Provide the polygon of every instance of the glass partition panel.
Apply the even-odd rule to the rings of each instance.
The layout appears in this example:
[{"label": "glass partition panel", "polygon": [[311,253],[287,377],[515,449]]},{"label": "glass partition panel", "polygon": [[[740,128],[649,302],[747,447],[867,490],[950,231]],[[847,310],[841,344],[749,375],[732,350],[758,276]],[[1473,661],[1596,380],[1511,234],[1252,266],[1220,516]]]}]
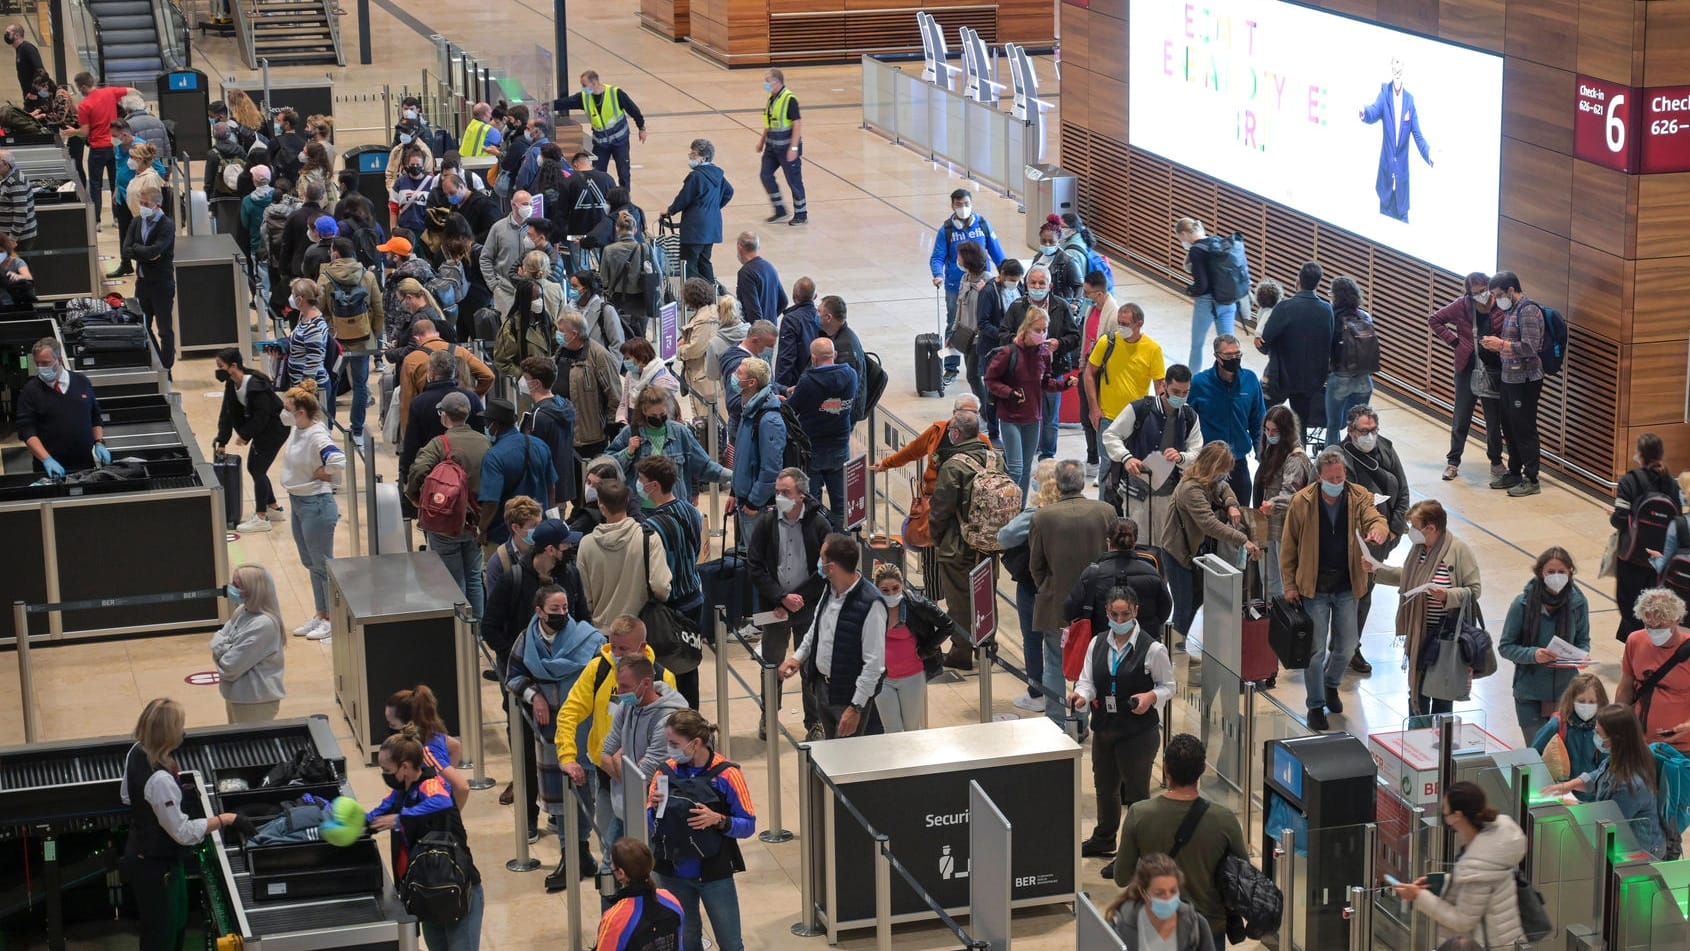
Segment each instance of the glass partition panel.
[{"label": "glass partition panel", "polygon": [[1690,859],[1673,862],[1662,862],[1626,869],[1617,886],[1612,948],[1616,951],[1649,951],[1653,949],[1690,947]]},{"label": "glass partition panel", "polygon": [[1291,948],[1306,951],[1325,951],[1349,947],[1350,923],[1344,913],[1347,902],[1347,888],[1359,884],[1373,885],[1367,874],[1368,862],[1367,849],[1371,831],[1367,823],[1314,829],[1298,836],[1293,857],[1292,894],[1285,896],[1284,913],[1291,915]]},{"label": "glass partition panel", "polygon": [[932,87],[900,71],[895,75],[893,83],[897,126],[900,135],[912,143],[925,144],[932,142],[931,120],[929,114],[928,97],[934,93]]},{"label": "glass partition panel", "polygon": [[897,135],[896,117],[893,88],[897,70],[866,55],[862,59],[862,96],[863,122],[893,136]]}]

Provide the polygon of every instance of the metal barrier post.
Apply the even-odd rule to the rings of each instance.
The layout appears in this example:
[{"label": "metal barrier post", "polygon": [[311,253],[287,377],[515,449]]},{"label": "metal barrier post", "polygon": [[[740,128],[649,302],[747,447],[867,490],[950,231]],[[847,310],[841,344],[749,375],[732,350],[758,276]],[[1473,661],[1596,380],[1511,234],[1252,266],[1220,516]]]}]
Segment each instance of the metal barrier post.
[{"label": "metal barrier post", "polygon": [[1291,828],[1282,828],[1274,854],[1276,861],[1276,883],[1280,890],[1284,909],[1278,935],[1278,947],[1284,951],[1292,951],[1292,910],[1295,900],[1292,890],[1294,883],[1295,833]]},{"label": "metal barrier post", "polygon": [[[1437,719],[1438,741],[1438,787],[1440,796],[1447,792],[1454,780],[1453,752],[1456,734],[1457,719],[1451,714],[1440,714]],[[1440,821],[1439,835],[1435,837],[1434,865],[1442,869],[1451,851],[1451,829]]]},{"label": "metal barrier post", "polygon": [[454,606],[455,642],[458,652],[461,753],[464,761],[457,764],[460,769],[468,769],[473,773],[468,785],[476,790],[491,788],[495,781],[486,774],[483,731],[484,725],[479,660],[475,634],[467,603],[459,602]]},{"label": "metal barrier post", "polygon": [[1254,682],[1244,682],[1243,687],[1243,717],[1241,741],[1243,749],[1240,788],[1242,792],[1242,828],[1250,828],[1254,807],[1254,778],[1257,774],[1255,733],[1257,688]]},{"label": "metal barrier post", "polygon": [[1344,917],[1349,926],[1349,938],[1348,945],[1349,951],[1368,951],[1371,929],[1363,924],[1366,914],[1365,909],[1370,902],[1367,888],[1363,886],[1347,886],[1347,903],[1343,910]]},{"label": "metal barrier post", "polygon": [[646,804],[650,778],[641,771],[636,761],[624,755],[621,761],[622,777],[622,809],[624,820],[624,835],[649,845],[649,828],[645,818]]},{"label": "metal barrier post", "polygon": [[984,723],[992,722],[993,715],[992,708],[993,703],[991,678],[992,670],[992,658],[989,648],[990,640],[976,647],[975,652],[976,667],[979,673],[979,722]]},{"label": "metal barrier post", "polygon": [[[565,840],[564,847],[564,870],[566,875],[574,876],[581,867],[580,798],[566,778],[566,801],[564,821]],[[579,881],[573,881],[567,889],[566,905],[571,947],[575,951],[581,951],[584,947],[581,899],[583,888]],[[525,813],[525,800],[515,803],[515,810]]]},{"label": "metal barrier post", "polygon": [[887,854],[890,848],[888,837],[881,833],[875,841],[874,872],[876,935],[876,944],[878,951],[892,951],[891,896],[891,865]]},{"label": "metal barrier post", "polygon": [[825,933],[820,926],[815,901],[817,883],[815,879],[816,867],[815,844],[819,835],[819,818],[815,812],[813,770],[809,744],[798,745],[799,825],[804,834],[800,839],[801,850],[799,879],[801,903],[801,920],[790,927],[790,933],[804,938]]},{"label": "metal barrier post", "polygon": [[362,518],[357,500],[359,493],[359,481],[356,448],[349,430],[343,430],[344,444],[344,452],[353,461],[347,465],[348,479],[347,489],[348,503],[348,522],[350,530],[353,557],[361,557],[363,553],[363,540],[361,530],[361,522]]},{"label": "metal barrier post", "polygon": [[526,784],[526,756],[533,752],[527,749],[522,728],[523,714],[520,695],[514,691],[509,693],[507,706],[508,730],[510,735],[515,841],[516,857],[506,862],[506,869],[513,872],[528,872],[540,868],[541,862],[530,855],[526,806],[532,795]]},{"label": "metal barrier post", "polygon": [[13,618],[16,646],[24,733],[27,744],[37,742],[38,726],[32,668],[30,637],[27,606],[23,600],[16,600],[13,606]]},{"label": "metal barrier post", "polygon": [[[1420,806],[1411,806],[1409,810],[1410,830],[1407,861],[1407,876],[1410,881],[1419,876],[1425,867],[1426,857],[1423,853],[1423,842],[1421,834],[1426,812],[1425,808]],[[1408,916],[1409,939],[1408,944],[1409,951],[1420,951],[1422,934],[1421,923],[1423,916],[1414,914],[1410,908]]]},{"label": "metal barrier post", "polygon": [[718,751],[726,758],[731,759],[730,702],[730,688],[727,650],[729,637],[725,615],[719,610],[716,614],[715,661],[715,680],[718,732],[717,737]]},{"label": "metal barrier post", "polygon": [[779,688],[778,668],[765,665],[762,669],[762,704],[763,722],[767,739],[765,744],[769,790],[767,804],[768,827],[759,834],[759,840],[768,843],[780,843],[790,841],[794,833],[784,829],[782,819],[782,788],[780,776],[780,743],[777,700]]}]

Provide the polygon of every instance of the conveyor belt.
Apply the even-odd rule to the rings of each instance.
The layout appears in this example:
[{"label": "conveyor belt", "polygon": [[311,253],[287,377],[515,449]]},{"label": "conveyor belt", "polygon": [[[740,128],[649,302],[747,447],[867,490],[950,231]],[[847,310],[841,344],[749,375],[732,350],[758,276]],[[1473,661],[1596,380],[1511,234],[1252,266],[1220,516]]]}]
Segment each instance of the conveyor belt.
[{"label": "conveyor belt", "polygon": [[[78,783],[121,779],[124,758],[132,741],[125,740],[72,747],[43,746],[0,752],[0,792],[45,787],[59,788]],[[190,736],[177,756],[181,771],[196,770],[208,778],[231,769],[269,765],[291,760],[298,751],[314,746],[313,738],[307,729],[298,726],[293,731],[261,734],[254,736]],[[30,818],[0,808],[0,823],[28,822]],[[330,750],[339,759],[338,750]]]}]

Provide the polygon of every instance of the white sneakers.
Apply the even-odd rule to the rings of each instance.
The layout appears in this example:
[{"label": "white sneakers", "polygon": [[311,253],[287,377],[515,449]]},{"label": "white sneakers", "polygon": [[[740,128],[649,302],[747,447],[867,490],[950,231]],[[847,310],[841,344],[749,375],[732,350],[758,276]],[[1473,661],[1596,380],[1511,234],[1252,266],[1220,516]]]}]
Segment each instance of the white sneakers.
[{"label": "white sneakers", "polygon": [[1045,704],[1042,698],[1035,698],[1022,690],[1011,703],[1018,710],[1041,714],[1045,712]]},{"label": "white sneakers", "polygon": [[331,623],[326,619],[313,616],[292,631],[293,635],[305,637],[309,640],[319,641],[330,638],[332,631]]},{"label": "white sneakers", "polygon": [[237,524],[236,531],[243,533],[251,533],[268,532],[273,529],[269,519],[261,514],[256,514]]}]

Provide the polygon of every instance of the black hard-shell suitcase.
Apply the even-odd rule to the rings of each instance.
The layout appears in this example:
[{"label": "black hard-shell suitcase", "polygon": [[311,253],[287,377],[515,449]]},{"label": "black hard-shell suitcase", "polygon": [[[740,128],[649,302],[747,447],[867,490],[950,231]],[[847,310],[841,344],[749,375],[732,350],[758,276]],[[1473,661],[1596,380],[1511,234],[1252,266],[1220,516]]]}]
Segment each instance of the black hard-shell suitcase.
[{"label": "black hard-shell suitcase", "polygon": [[1307,669],[1311,660],[1313,644],[1313,622],[1300,602],[1292,602],[1280,595],[1270,600],[1268,611],[1268,640],[1284,669]]},{"label": "black hard-shell suitcase", "polygon": [[941,350],[942,342],[938,333],[924,333],[916,336],[914,342],[915,370],[916,387],[918,396],[943,396]]},{"label": "black hard-shell suitcase", "polygon": [[226,521],[226,526],[232,529],[242,520],[243,502],[242,457],[237,454],[223,453],[216,456],[213,462],[214,471],[223,489]]},{"label": "black hard-shell suitcase", "polygon": [[139,324],[93,324],[84,326],[76,342],[81,352],[121,352],[144,351],[150,346],[150,338],[146,326]]}]

